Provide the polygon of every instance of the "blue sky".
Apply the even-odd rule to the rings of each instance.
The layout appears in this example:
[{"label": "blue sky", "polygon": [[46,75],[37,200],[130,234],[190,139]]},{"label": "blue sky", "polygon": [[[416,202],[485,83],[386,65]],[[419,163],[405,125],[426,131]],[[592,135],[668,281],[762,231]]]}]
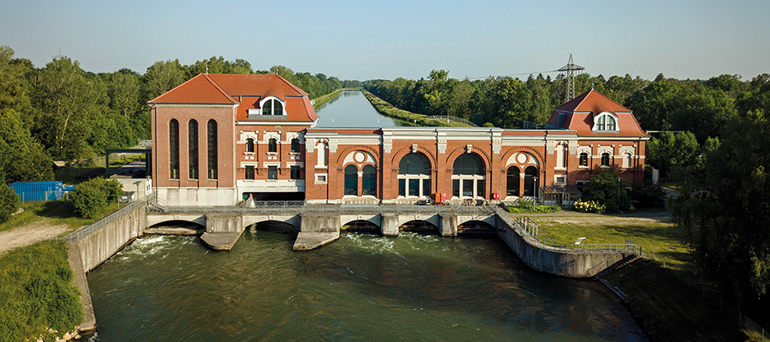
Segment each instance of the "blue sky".
[{"label": "blue sky", "polygon": [[274,65],[284,65],[298,72],[322,73],[342,79],[385,79],[426,77],[432,69],[448,69],[450,77],[459,79],[509,75],[525,78],[528,73],[554,70],[566,64],[571,52],[575,62],[592,75],[629,75],[652,79],[659,73],[676,78],[704,79],[722,74],[739,74],[746,80],[770,71],[770,1],[660,1],[656,0],[640,1],[405,1],[213,1],[17,1],[3,0],[0,13],[0,44],[15,49],[15,57],[31,59],[36,66],[41,67],[59,53],[79,61],[83,69],[95,72],[111,72],[125,67],[142,73],[156,61],[176,59],[185,64],[222,55],[226,60],[245,59],[256,69],[267,69]]}]

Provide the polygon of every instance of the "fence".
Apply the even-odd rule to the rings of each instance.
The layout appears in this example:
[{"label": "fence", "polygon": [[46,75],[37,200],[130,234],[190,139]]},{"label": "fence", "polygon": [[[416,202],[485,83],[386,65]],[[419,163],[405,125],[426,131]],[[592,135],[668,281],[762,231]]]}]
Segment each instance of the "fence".
[{"label": "fence", "polygon": [[479,127],[476,124],[468,120],[453,116],[441,115],[433,115],[435,116],[431,116],[428,118],[439,120],[443,120],[447,122],[448,124],[448,121],[453,121],[468,125],[472,127]]}]

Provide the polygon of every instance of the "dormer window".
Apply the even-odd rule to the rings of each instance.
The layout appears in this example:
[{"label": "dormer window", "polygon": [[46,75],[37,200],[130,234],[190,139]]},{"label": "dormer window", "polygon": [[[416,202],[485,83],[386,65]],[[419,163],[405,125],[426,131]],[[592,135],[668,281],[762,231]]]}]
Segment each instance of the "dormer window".
[{"label": "dormer window", "polygon": [[276,97],[270,96],[256,104],[255,102],[255,107],[259,105],[259,108],[251,108],[247,110],[249,119],[286,119],[285,102]]},{"label": "dormer window", "polygon": [[617,119],[614,115],[610,113],[604,112],[599,115],[595,118],[595,122],[594,126],[593,131],[598,132],[618,132],[617,123]]},{"label": "dormer window", "polygon": [[280,116],[284,115],[283,112],[283,107],[282,103],[275,99],[269,99],[262,104],[262,115],[275,115]]}]

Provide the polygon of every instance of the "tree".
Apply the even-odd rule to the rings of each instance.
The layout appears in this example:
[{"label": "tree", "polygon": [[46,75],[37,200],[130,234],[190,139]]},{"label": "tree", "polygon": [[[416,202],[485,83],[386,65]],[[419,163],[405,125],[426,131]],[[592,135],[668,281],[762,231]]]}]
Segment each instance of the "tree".
[{"label": "tree", "polygon": [[0,184],[0,223],[5,222],[17,209],[19,201],[19,195],[14,192],[9,186],[3,183],[4,184]]},{"label": "tree", "polygon": [[583,201],[594,201],[606,206],[606,212],[611,213],[625,212],[631,209],[629,197],[625,189],[629,186],[628,182],[620,178],[618,170],[612,168],[600,170],[596,176],[591,177],[589,181],[583,188],[581,199]]},{"label": "tree", "polygon": [[663,132],[658,139],[654,137],[647,143],[647,160],[650,165],[661,170],[661,177],[669,177],[673,169],[695,164],[697,158],[700,153],[700,146],[692,133],[688,132],[680,132],[675,134],[671,132]]},{"label": "tree", "polygon": [[95,178],[77,185],[72,195],[74,208],[82,217],[90,219],[96,218],[99,214],[101,210],[105,208],[109,203],[116,202],[123,193],[122,184],[118,181],[113,179],[109,180],[102,178]]},{"label": "tree", "polygon": [[153,99],[181,84],[186,80],[185,71],[184,69],[178,60],[158,61],[148,68],[144,76],[144,85],[145,89],[144,96],[145,102]]},{"label": "tree", "polygon": [[770,178],[766,169],[770,162],[770,123],[764,111],[756,110],[734,119],[726,127],[718,145],[712,141],[707,144],[716,149],[706,153],[703,173],[697,177],[685,177],[681,183],[680,195],[673,201],[672,216],[676,223],[686,231],[694,248],[695,263],[707,278],[718,282],[724,292],[744,303],[752,303],[766,297],[770,279]]}]

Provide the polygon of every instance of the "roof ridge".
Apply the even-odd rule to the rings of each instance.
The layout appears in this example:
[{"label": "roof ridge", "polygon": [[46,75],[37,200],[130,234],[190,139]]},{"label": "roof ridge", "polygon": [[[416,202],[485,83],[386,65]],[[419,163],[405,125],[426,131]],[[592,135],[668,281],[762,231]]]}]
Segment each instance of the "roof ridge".
[{"label": "roof ridge", "polygon": [[202,74],[199,74],[191,78],[177,86],[167,91],[162,94],[158,95],[157,97],[153,99],[148,101],[148,103],[151,103],[157,100],[161,97],[174,90],[181,87],[186,84],[192,81],[196,78],[200,76]]},{"label": "roof ridge", "polygon": [[198,75],[203,75],[206,80],[211,84],[223,95],[230,101],[234,104],[240,102],[238,101],[237,101],[233,98],[226,92],[207,74],[200,74]]},{"label": "roof ridge", "polygon": [[309,94],[305,92],[301,89],[290,82],[279,75],[277,74],[273,74],[300,94],[304,96],[309,96]]}]

